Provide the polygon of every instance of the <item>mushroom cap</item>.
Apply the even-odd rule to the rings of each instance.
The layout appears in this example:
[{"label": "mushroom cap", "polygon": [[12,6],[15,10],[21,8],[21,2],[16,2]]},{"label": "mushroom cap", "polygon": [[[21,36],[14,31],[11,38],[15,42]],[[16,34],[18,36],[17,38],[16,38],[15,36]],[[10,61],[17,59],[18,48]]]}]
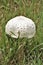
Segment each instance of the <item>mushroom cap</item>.
[{"label": "mushroom cap", "polygon": [[22,16],[18,16],[8,21],[5,27],[5,30],[6,34],[7,34],[14,38],[19,38],[17,37],[21,38],[25,38],[23,37],[30,38],[34,37],[36,31],[36,27],[34,22],[30,19],[26,17]]}]

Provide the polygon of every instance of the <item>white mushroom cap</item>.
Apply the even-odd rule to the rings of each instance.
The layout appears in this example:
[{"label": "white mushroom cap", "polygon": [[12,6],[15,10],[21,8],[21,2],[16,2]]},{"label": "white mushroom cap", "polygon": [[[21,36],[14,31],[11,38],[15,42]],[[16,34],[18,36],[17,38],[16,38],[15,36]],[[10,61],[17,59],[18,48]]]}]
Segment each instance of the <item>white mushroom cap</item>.
[{"label": "white mushroom cap", "polygon": [[8,21],[8,23],[6,25],[5,30],[6,34],[7,34],[14,38],[18,38],[19,35],[19,38],[24,38],[22,37],[30,38],[34,37],[36,30],[35,23],[30,19],[26,17],[22,16],[18,16]]}]

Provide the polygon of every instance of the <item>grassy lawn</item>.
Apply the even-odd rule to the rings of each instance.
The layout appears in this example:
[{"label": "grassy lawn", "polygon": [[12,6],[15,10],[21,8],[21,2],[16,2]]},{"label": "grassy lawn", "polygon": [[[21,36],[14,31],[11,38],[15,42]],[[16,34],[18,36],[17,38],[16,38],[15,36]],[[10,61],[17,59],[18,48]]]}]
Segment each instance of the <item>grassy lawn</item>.
[{"label": "grassy lawn", "polygon": [[[0,65],[43,65],[43,0],[0,0]],[[30,18],[35,22],[36,26],[36,34],[34,38],[30,39],[24,39],[26,38],[21,39],[17,38],[19,39],[14,39],[10,37],[6,36],[5,30],[5,26],[9,19],[10,21],[11,18],[15,18],[14,17],[19,15],[22,15]]]}]

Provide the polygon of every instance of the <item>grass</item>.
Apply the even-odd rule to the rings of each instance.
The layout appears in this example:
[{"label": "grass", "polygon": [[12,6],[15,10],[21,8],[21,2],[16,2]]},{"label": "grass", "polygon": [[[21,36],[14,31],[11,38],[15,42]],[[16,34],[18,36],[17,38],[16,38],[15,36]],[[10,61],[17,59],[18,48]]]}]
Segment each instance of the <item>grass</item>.
[{"label": "grass", "polygon": [[[43,0],[0,0],[0,65],[43,65]],[[5,30],[5,26],[8,20],[11,20],[9,19],[16,17],[14,16],[18,16],[19,15],[23,15],[30,18],[35,22],[36,26],[36,34],[34,38],[30,39],[24,39],[26,38],[21,39],[17,38],[19,39],[14,39],[6,35]]]}]

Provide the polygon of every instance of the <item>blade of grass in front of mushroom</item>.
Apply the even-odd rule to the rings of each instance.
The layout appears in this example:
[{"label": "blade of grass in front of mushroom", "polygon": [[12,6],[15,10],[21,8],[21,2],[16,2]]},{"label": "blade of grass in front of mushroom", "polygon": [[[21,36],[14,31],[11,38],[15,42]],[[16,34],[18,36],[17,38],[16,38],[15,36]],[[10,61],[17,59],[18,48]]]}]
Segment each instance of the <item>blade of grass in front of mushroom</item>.
[{"label": "blade of grass in front of mushroom", "polygon": [[12,31],[10,31],[11,33],[12,34],[16,36]]}]

